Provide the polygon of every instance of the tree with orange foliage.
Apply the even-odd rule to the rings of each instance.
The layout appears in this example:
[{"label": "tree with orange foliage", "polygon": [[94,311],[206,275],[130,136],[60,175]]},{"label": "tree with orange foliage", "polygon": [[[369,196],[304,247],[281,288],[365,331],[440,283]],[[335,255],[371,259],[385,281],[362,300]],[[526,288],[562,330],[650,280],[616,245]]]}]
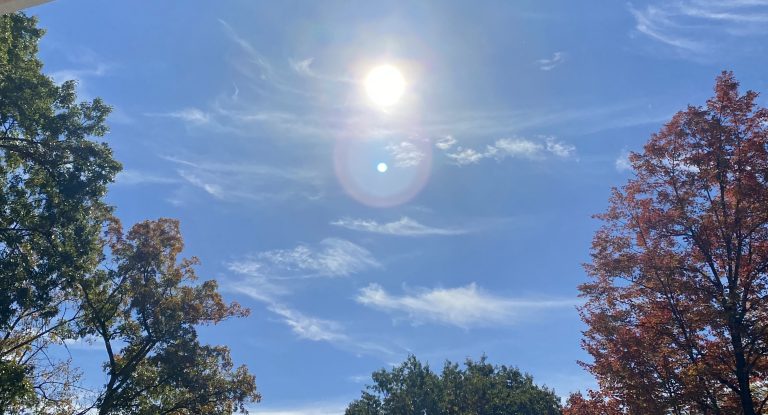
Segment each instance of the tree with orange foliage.
[{"label": "tree with orange foliage", "polygon": [[714,96],[702,107],[691,106],[675,115],[645,146],[643,152],[629,156],[635,175],[622,189],[614,189],[607,212],[598,216],[604,223],[593,239],[591,263],[586,266],[591,280],[579,287],[587,301],[580,311],[587,326],[582,345],[595,361],[582,364],[596,377],[601,390],[586,398],[579,394],[570,397],[565,414],[759,414],[768,411],[766,386],[768,362],[768,109],[756,106],[757,93],[749,91],[740,96],[737,82],[731,72],[723,72],[716,80]]}]

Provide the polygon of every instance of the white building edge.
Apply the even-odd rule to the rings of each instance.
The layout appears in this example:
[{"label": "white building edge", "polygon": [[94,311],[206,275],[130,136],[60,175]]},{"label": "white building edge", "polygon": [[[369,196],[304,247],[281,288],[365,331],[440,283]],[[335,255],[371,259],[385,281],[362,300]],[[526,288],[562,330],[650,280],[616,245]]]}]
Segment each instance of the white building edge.
[{"label": "white building edge", "polygon": [[38,5],[44,3],[51,1],[52,0],[0,0],[0,14],[5,14],[15,12],[19,10],[24,9]]}]

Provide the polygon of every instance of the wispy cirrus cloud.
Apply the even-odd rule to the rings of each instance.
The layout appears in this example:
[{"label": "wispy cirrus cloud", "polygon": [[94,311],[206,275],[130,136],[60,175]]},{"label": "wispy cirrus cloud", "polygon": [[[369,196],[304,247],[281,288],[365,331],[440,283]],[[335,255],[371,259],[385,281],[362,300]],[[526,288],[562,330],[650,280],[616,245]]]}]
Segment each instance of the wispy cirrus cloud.
[{"label": "wispy cirrus cloud", "polygon": [[338,277],[350,275],[378,265],[367,250],[345,241],[326,239],[313,248],[303,245],[287,250],[271,250],[226,263],[227,268],[241,276],[237,279],[225,278],[221,280],[224,291],[238,292],[264,304],[267,310],[272,313],[300,339],[316,342],[326,342],[340,349],[354,353],[391,357],[399,354],[387,347],[376,342],[363,340],[349,334],[343,324],[339,321],[308,315],[288,305],[284,299],[293,291],[286,283],[299,281],[296,273],[315,272],[314,276]]},{"label": "wispy cirrus cloud", "polygon": [[95,51],[87,47],[81,47],[69,45],[65,48],[63,46],[54,46],[54,50],[62,52],[69,63],[69,67],[61,68],[48,73],[49,76],[57,83],[61,83],[68,80],[74,80],[78,82],[78,91],[81,96],[89,98],[91,95],[84,91],[88,79],[105,76],[115,65],[107,62]]},{"label": "wispy cirrus cloud", "polygon": [[694,57],[703,57],[721,50],[731,41],[749,36],[764,35],[768,34],[768,0],[736,0],[726,1],[704,0],[676,0],[660,2],[640,8],[636,8],[630,4],[629,9],[635,19],[635,28],[637,32],[653,40],[675,49],[684,55]]},{"label": "wispy cirrus cloud", "polygon": [[347,340],[346,334],[344,334],[342,325],[334,321],[308,316],[296,310],[281,304],[273,303],[268,306],[268,310],[274,313],[282,318],[283,322],[289,326],[294,334],[300,338],[315,341],[337,342]]},{"label": "wispy cirrus cloud", "polygon": [[[328,343],[340,349],[357,354],[364,354],[390,357],[398,354],[390,348],[376,342],[361,340],[355,336],[349,334],[343,324],[338,321],[309,315],[286,304],[284,297],[289,294],[289,289],[263,276],[259,270],[255,274],[238,280],[226,279],[221,280],[222,290],[243,294],[266,305],[266,309],[277,317],[281,323],[285,324],[298,339],[316,342],[323,342]],[[231,264],[230,269],[238,270],[241,265]]]},{"label": "wispy cirrus cloud", "polygon": [[[170,110],[159,114],[176,115],[176,119],[192,126],[235,134],[250,135],[263,129],[280,132],[281,137],[323,139],[358,137],[375,137],[380,138],[412,135],[412,125],[405,116],[401,121],[389,119],[384,122],[378,117],[372,115],[367,103],[350,98],[350,84],[340,88],[338,83],[359,84],[359,80],[350,78],[348,73],[322,73],[315,67],[318,60],[314,57],[284,61],[261,53],[253,42],[238,33],[232,25],[221,20],[223,31],[236,48],[229,61],[237,72],[247,78],[247,82],[237,83],[248,87],[236,88],[237,93],[223,92],[206,108],[190,111],[195,107]],[[619,113],[628,112],[623,122],[634,123],[630,117],[638,112],[635,103],[592,108],[534,109],[530,108],[476,111],[472,110],[430,114],[419,121],[419,132],[426,136],[439,137],[436,147],[442,150],[452,148],[455,143],[450,137],[522,134],[538,133],[534,129],[567,125],[570,132],[578,131],[584,126],[592,130],[610,114],[613,121]],[[543,67],[559,64],[566,58],[562,52],[557,52]],[[464,152],[465,159],[473,153],[483,153],[478,149]]]},{"label": "wispy cirrus cloud", "polygon": [[180,178],[170,176],[152,173],[140,170],[128,169],[124,169],[117,174],[115,181],[116,184],[121,185],[153,184],[177,184],[181,182]]},{"label": "wispy cirrus cloud", "polygon": [[108,64],[101,62],[95,62],[89,67],[74,69],[62,69],[54,71],[48,74],[55,82],[60,84],[64,82],[64,81],[73,80],[77,81],[80,89],[84,88],[84,84],[87,78],[94,77],[101,77],[105,75],[110,67]]},{"label": "wispy cirrus cloud", "polygon": [[401,318],[406,318],[414,324],[435,323],[465,328],[504,325],[517,323],[520,317],[534,311],[549,309],[571,309],[578,304],[576,299],[507,298],[491,294],[479,288],[474,282],[466,286],[453,288],[422,289],[403,295],[392,295],[377,284],[372,284],[360,290],[356,298],[357,303],[384,311]]},{"label": "wispy cirrus cloud", "polygon": [[435,236],[448,236],[464,234],[470,231],[466,229],[433,227],[421,224],[415,220],[408,217],[403,217],[396,221],[385,223],[380,223],[374,220],[345,218],[331,222],[331,225],[338,226],[357,231],[367,232],[387,235],[412,237]]},{"label": "wispy cirrus cloud", "polygon": [[278,249],[265,251],[250,255],[245,258],[229,264],[231,270],[241,273],[279,276],[276,279],[289,279],[315,277],[345,277],[374,268],[378,268],[382,266],[367,249],[344,239],[334,238],[327,238],[314,245],[302,244],[290,249]]},{"label": "wispy cirrus cloud", "polygon": [[575,155],[575,146],[558,141],[550,137],[544,140],[544,142],[520,138],[504,138],[496,140],[493,144],[488,144],[484,150],[477,150],[460,146],[450,152],[446,152],[446,156],[459,166],[475,164],[485,159],[494,159],[498,161],[508,158],[521,158],[531,160],[543,160],[550,156],[563,159],[570,158]]},{"label": "wispy cirrus cloud", "polygon": [[542,71],[549,71],[562,64],[565,60],[565,54],[559,50],[558,52],[554,52],[551,58],[540,59],[536,61]]},{"label": "wispy cirrus cloud", "polygon": [[258,202],[301,198],[314,200],[321,197],[322,178],[315,173],[307,170],[284,167],[276,167],[262,164],[248,163],[233,163],[202,161],[192,161],[172,156],[162,156],[163,159],[176,165],[176,172],[181,181],[195,188],[201,189],[210,196],[223,201],[240,201],[244,200]]},{"label": "wispy cirrus cloud", "polygon": [[177,119],[196,125],[208,124],[211,120],[210,114],[194,107],[188,107],[176,111],[156,113],[145,113],[144,116],[157,117],[164,117]]},{"label": "wispy cirrus cloud", "polygon": [[297,73],[304,76],[311,77],[315,77],[318,75],[311,69],[311,65],[314,59],[310,57],[306,59],[294,61],[295,60],[290,60],[290,65],[293,70]]}]

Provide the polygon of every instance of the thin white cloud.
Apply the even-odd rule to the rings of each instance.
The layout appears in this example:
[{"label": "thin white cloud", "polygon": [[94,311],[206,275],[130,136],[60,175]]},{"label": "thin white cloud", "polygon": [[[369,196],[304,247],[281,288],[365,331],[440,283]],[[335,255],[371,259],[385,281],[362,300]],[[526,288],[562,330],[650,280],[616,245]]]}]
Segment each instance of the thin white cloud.
[{"label": "thin white cloud", "polygon": [[411,167],[418,166],[427,155],[415,144],[409,141],[400,141],[402,142],[388,144],[385,148],[392,156],[394,160],[394,164],[399,167]]},{"label": "thin white cloud", "polygon": [[544,160],[549,156],[553,156],[564,159],[574,157],[576,148],[574,146],[563,142],[557,141],[550,137],[543,142],[519,138],[504,138],[496,140],[493,144],[487,145],[484,151],[481,152],[470,148],[464,148],[460,146],[453,152],[447,152],[446,156],[459,166],[478,163],[484,159],[495,159],[499,161],[508,158],[521,158],[531,160]]},{"label": "thin white cloud", "polygon": [[67,349],[76,350],[100,350],[103,346],[103,341],[100,337],[92,336],[86,336],[88,337],[77,339],[64,339],[63,344]]},{"label": "thin white cloud", "polygon": [[165,156],[161,158],[178,165],[176,172],[183,181],[193,187],[201,189],[209,195],[219,200],[231,202],[236,201],[246,201],[257,202],[287,200],[299,198],[314,200],[321,196],[322,179],[314,172],[286,167],[276,167],[254,163],[197,162],[175,157]]},{"label": "thin white cloud", "polygon": [[616,159],[614,164],[617,171],[622,172],[629,171],[632,167],[628,157],[630,153],[623,151]]},{"label": "thin white cloud", "polygon": [[457,141],[453,136],[447,135],[442,137],[435,142],[435,146],[440,149],[446,151],[444,150],[448,150],[452,147],[457,143]]},{"label": "thin white cloud", "polygon": [[301,339],[316,341],[323,341],[331,343],[346,342],[348,339],[341,324],[335,321],[309,316],[284,304],[279,298],[289,294],[289,289],[269,276],[270,269],[260,262],[247,259],[239,261],[233,261],[225,265],[228,269],[244,277],[236,280],[226,278],[222,280],[222,288],[229,291],[240,293],[266,304],[268,310],[278,316],[282,322],[288,326],[295,335]]},{"label": "thin white cloud", "polygon": [[540,69],[544,71],[549,71],[553,69],[563,63],[565,59],[565,56],[563,52],[557,51],[559,52],[555,52],[551,58],[541,59],[536,61]]},{"label": "thin white cloud", "polygon": [[489,145],[486,150],[486,157],[493,157],[499,159],[505,158],[505,157],[533,159],[542,159],[545,148],[541,143],[539,143],[524,139],[519,139],[503,138],[496,141],[493,145]]},{"label": "thin white cloud", "polygon": [[343,277],[375,267],[381,266],[367,250],[352,243],[341,239],[328,238],[313,246],[300,245],[292,249],[263,251],[225,264],[230,271],[238,274],[240,278],[219,278],[224,291],[240,293],[265,304],[267,310],[274,314],[300,339],[318,342],[326,342],[340,349],[360,355],[370,355],[392,357],[400,354],[387,347],[376,342],[361,340],[356,336],[348,334],[340,322],[308,315],[286,304],[285,297],[289,296],[297,284],[305,284],[308,280],[304,277]]},{"label": "thin white cloud", "polygon": [[226,195],[221,186],[215,183],[208,182],[204,179],[193,173],[183,170],[178,170],[179,177],[180,176],[190,184],[194,186],[203,190],[210,195],[218,199],[225,199]]},{"label": "thin white cloud", "polygon": [[178,119],[191,124],[198,125],[208,124],[211,120],[210,114],[197,108],[189,107],[177,111],[158,113],[145,113],[146,116],[157,117],[164,117]]},{"label": "thin white cloud", "polygon": [[546,140],[546,150],[552,154],[558,157],[563,158],[567,158],[572,157],[575,153],[576,148],[572,145],[561,142],[558,142],[550,138]]},{"label": "thin white cloud", "polygon": [[51,72],[49,75],[58,85],[65,81],[74,80],[78,82],[79,87],[83,87],[86,79],[90,77],[102,77],[109,71],[110,65],[103,63],[95,63],[93,67],[77,69],[63,69]]},{"label": "thin white cloud", "polygon": [[[344,326],[340,322],[308,315],[285,304],[280,298],[285,296],[289,293],[286,287],[276,284],[271,280],[261,275],[258,269],[255,274],[239,280],[221,279],[222,290],[243,294],[266,305],[267,310],[279,318],[280,322],[286,325],[297,338],[310,341],[328,343],[340,349],[359,355],[365,355],[384,356],[388,358],[399,355],[390,348],[376,342],[362,340],[347,333]],[[240,269],[243,264],[229,264],[230,269],[243,271],[248,269]]]},{"label": "thin white cloud", "polygon": [[310,67],[313,61],[313,58],[307,58],[307,59],[296,61],[291,60],[290,63],[291,68],[300,75],[310,77],[314,77],[318,76],[314,72]]},{"label": "thin white cloud", "polygon": [[399,296],[390,294],[377,284],[372,284],[360,290],[356,299],[358,303],[399,316],[405,316],[415,324],[430,323],[444,324],[464,328],[513,324],[524,314],[545,309],[560,308],[564,309],[573,308],[578,302],[574,299],[558,299],[554,300],[527,298],[523,299],[507,298],[491,294],[477,287],[475,282],[463,287],[449,288],[421,289],[414,293]]},{"label": "thin white cloud", "polygon": [[[231,63],[238,72],[248,78],[254,83],[254,87],[267,88],[261,92],[269,94],[280,93],[289,93],[295,96],[299,96],[306,97],[310,95],[307,91],[300,89],[284,78],[288,68],[276,67],[266,56],[262,55],[252,43],[243,37],[226,21],[219,19],[226,35],[238,48],[242,53],[237,54],[231,59]],[[306,65],[306,69],[309,69],[309,64],[311,61]]]},{"label": "thin white cloud", "polygon": [[397,236],[419,237],[424,236],[448,236],[464,234],[468,232],[466,229],[446,228],[431,227],[422,224],[408,217],[403,217],[396,221],[385,223],[380,223],[374,220],[345,218],[332,222],[331,225],[338,226],[353,230],[381,234]]},{"label": "thin white cloud", "polygon": [[470,148],[464,148],[459,146],[455,152],[451,153],[446,153],[446,156],[454,161],[454,163],[460,166],[471,164],[475,164],[484,158],[485,158],[485,154],[479,153],[475,150]]},{"label": "thin white cloud", "polygon": [[635,30],[647,37],[671,47],[685,55],[702,57],[723,50],[727,43],[747,36],[764,35],[768,33],[768,1],[756,0],[715,1],[711,0],[676,0],[660,2],[648,5],[643,8],[635,8],[630,4],[629,9],[635,20]]},{"label": "thin white cloud", "polygon": [[381,265],[368,250],[347,240],[335,238],[327,238],[315,245],[301,244],[291,249],[281,249],[265,251],[254,254],[234,263],[237,270],[248,270],[252,274],[259,272],[263,275],[275,275],[279,278],[334,277],[344,277],[371,269],[381,267]]},{"label": "thin white cloud", "polygon": [[343,332],[343,328],[338,322],[321,319],[305,315],[295,310],[280,304],[274,303],[268,306],[268,310],[280,316],[283,320],[299,338],[315,341],[337,342],[341,340],[346,340],[347,336]]},{"label": "thin white cloud", "polygon": [[347,78],[349,77],[336,76],[320,73],[311,67],[315,59],[311,57],[301,60],[289,60],[289,65],[294,72],[304,77],[324,81],[336,83],[357,83],[357,80]]},{"label": "thin white cloud", "polygon": [[126,169],[119,172],[116,177],[115,182],[116,184],[125,185],[148,184],[175,184],[180,182],[179,178],[165,176],[137,170]]},{"label": "thin white cloud", "polygon": [[[263,57],[249,41],[239,35],[229,23],[221,19],[218,19],[228,37],[246,53],[248,61],[253,64],[259,70],[258,75],[254,77],[265,80],[270,78],[273,72],[271,66],[265,57]],[[253,75],[252,71],[247,74]],[[241,67],[240,69],[245,69]]]}]

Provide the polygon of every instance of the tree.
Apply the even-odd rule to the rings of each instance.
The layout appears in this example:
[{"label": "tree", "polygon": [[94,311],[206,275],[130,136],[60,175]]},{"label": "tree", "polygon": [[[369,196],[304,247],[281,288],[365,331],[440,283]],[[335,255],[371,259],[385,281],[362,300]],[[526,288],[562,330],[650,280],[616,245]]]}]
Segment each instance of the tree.
[{"label": "tree", "polygon": [[[749,91],[740,96],[737,82],[731,72],[723,72],[716,80],[713,97],[702,107],[691,106],[675,115],[645,146],[643,152],[629,156],[635,175],[622,189],[614,189],[607,212],[598,216],[604,223],[593,239],[592,262],[585,267],[591,279],[579,288],[587,301],[580,314],[588,326],[582,344],[595,360],[585,367],[596,376],[601,390],[588,399],[575,395],[571,400],[581,406],[609,406],[625,414],[758,414],[767,411],[768,354],[768,110],[756,106],[757,93]],[[585,413],[570,409],[566,413]]]},{"label": "tree", "polygon": [[217,282],[210,280],[194,286],[196,258],[176,260],[183,247],[178,221],[169,219],[137,223],[125,236],[116,220],[108,227],[107,238],[111,252],[110,261],[115,266],[102,268],[90,278],[79,281],[82,292],[83,318],[78,321],[80,336],[96,336],[107,357],[105,368],[107,382],[91,406],[82,410],[83,415],[96,407],[98,415],[119,414],[195,414],[226,415],[239,411],[247,413],[245,403],[260,401],[260,395],[256,392],[255,379],[244,366],[234,369],[227,347],[203,345],[199,343],[195,326],[220,322],[228,318],[245,316],[249,312],[235,303],[225,304],[217,290]]},{"label": "tree", "polygon": [[560,414],[559,399],[552,390],[535,385],[531,376],[506,366],[494,366],[487,363],[484,355],[479,361],[467,360],[463,369],[457,364],[446,362],[440,375],[436,374],[412,355],[405,362],[389,371],[382,369],[372,374],[374,384],[362,392],[361,398],[351,403],[345,413],[349,415],[420,415],[424,414],[447,415],[472,414],[476,415],[507,414],[535,415]]},{"label": "tree", "polygon": [[[107,144],[91,140],[108,132],[105,121],[110,109],[99,99],[78,103],[73,80],[58,85],[42,73],[42,64],[37,57],[37,43],[44,32],[36,27],[36,20],[22,14],[0,15],[0,414],[28,414],[65,415],[93,413],[149,415],[226,414],[244,410],[247,403],[259,400],[254,378],[244,366],[235,369],[227,347],[203,345],[198,341],[196,327],[246,315],[248,310],[223,302],[214,280],[195,285],[194,259],[176,261],[183,247],[178,222],[170,219],[139,223],[126,236],[103,198],[120,167]],[[95,338],[100,341],[107,357],[105,367],[107,382],[88,404],[71,359],[54,360],[49,351],[67,341]]]},{"label": "tree", "polygon": [[101,251],[100,235],[102,222],[111,212],[103,201],[107,188],[120,168],[107,144],[91,141],[87,137],[104,135],[107,131],[105,119],[111,109],[98,99],[77,103],[74,80],[57,85],[42,72],[42,64],[37,57],[37,44],[44,31],[37,28],[35,19],[20,14],[0,15],[0,386],[0,412],[30,400],[37,394],[51,394],[44,389],[54,384],[34,376],[44,359],[41,352],[58,330],[62,329],[78,314],[67,309],[74,280],[92,271],[98,263]]}]

